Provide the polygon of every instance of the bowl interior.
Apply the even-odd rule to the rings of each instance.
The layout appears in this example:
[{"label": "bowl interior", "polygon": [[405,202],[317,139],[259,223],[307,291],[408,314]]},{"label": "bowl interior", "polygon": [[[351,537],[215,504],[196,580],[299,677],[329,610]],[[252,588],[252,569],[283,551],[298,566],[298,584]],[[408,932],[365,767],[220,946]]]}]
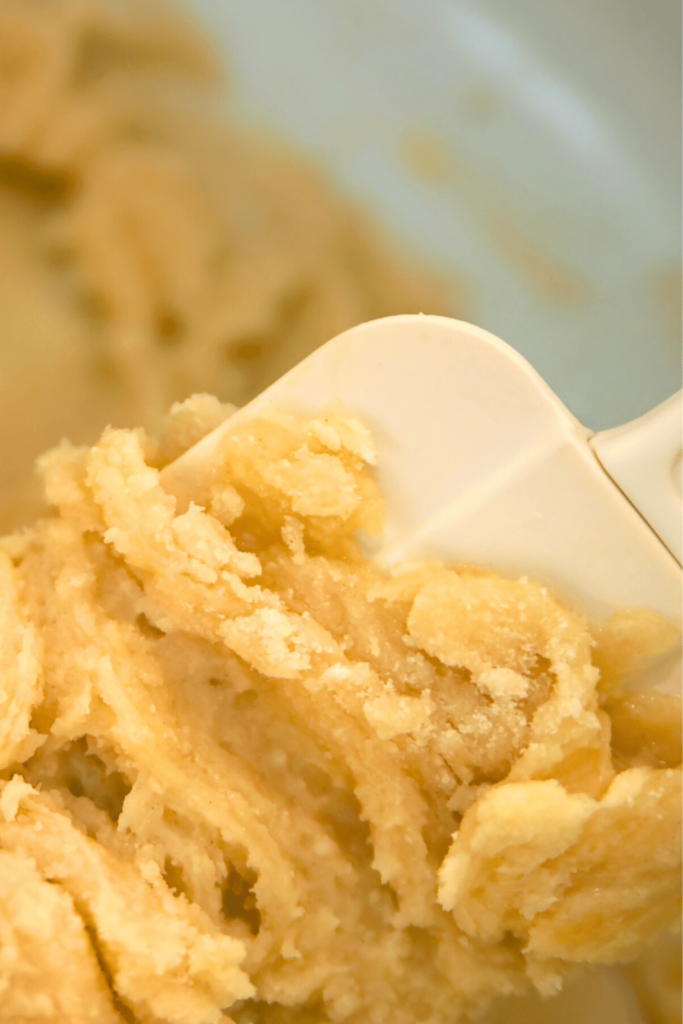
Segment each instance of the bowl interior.
[{"label": "bowl interior", "polygon": [[680,387],[680,221],[676,44],[670,44],[673,6],[666,0],[653,0],[645,20],[636,3],[586,0],[567,5],[556,0],[373,0],[289,0],[285,5],[266,0],[185,0],[223,49],[232,71],[234,106],[239,116],[290,139],[324,165],[348,193],[355,195],[414,257],[445,272],[464,288],[466,317],[519,348],[584,424],[598,430],[637,417]]}]

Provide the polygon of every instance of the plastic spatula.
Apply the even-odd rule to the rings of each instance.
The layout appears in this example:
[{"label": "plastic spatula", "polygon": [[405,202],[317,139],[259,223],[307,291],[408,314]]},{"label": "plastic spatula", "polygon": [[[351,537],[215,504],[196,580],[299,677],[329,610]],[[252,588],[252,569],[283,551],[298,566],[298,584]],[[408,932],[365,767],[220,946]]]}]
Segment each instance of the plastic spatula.
[{"label": "plastic spatula", "polygon": [[[336,337],[299,364],[162,472],[162,484],[185,507],[198,486],[217,472],[214,456],[224,436],[239,425],[272,409],[315,415],[337,402],[372,430],[378,447],[378,480],[386,501],[386,526],[380,541],[367,540],[366,554],[384,565],[427,557],[482,565],[512,577],[524,575],[548,585],[566,601],[599,621],[623,605],[650,608],[678,621],[681,615],[681,393],[633,424],[594,435],[576,420],[536,372],[513,348],[484,330],[456,320],[426,315],[401,315],[363,324]],[[644,683],[680,693],[680,660],[661,666]]]}]

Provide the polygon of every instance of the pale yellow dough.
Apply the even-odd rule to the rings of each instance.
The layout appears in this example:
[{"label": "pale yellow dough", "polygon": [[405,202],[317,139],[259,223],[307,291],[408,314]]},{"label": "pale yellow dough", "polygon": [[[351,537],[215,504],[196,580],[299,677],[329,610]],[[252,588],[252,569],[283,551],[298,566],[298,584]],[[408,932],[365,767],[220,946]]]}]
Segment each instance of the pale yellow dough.
[{"label": "pale yellow dough", "polygon": [[208,482],[183,511],[161,487],[158,467],[231,411],[203,395],[175,409],[160,443],[140,432],[108,429],[93,449],[62,446],[41,460],[52,517],[2,541],[0,797],[0,1022],[128,1020],[185,1024],[323,1024],[458,1024],[501,997],[536,989],[549,997],[584,965],[627,961],[678,920],[680,908],[680,701],[657,694],[625,694],[618,675],[678,641],[677,629],[647,613],[626,615],[600,628],[598,645],[585,621],[534,582],[506,580],[476,568],[419,563],[383,575],[360,556],[353,531],[381,529],[382,502],[372,478],[373,442],[364,426],[337,410],[304,422],[281,414],[234,430],[225,441]]},{"label": "pale yellow dough", "polygon": [[[668,697],[622,694],[620,679],[676,638],[655,615],[627,613],[595,632],[534,585],[511,582],[474,570],[421,565],[387,580],[361,561],[351,535],[357,526],[380,529],[382,503],[367,472],[373,443],[362,427],[342,417],[263,424],[229,443],[220,482],[180,514],[159,488],[157,471],[224,418],[230,408],[204,395],[176,407],[158,443],[141,432],[110,431],[93,450],[63,447],[42,462],[52,519],[0,543],[0,917],[0,1024],[145,1022],[268,1024],[452,1024],[498,997],[532,988],[551,995],[580,964],[626,960],[678,917],[680,710]],[[218,63],[206,42],[175,8],[155,0],[0,0],[0,532],[31,521],[44,506],[31,463],[62,437],[92,444],[107,423],[159,432],[167,406],[199,389],[240,405],[318,344],[358,322],[397,312],[460,312],[460,298],[398,264],[357,212],[300,158],[226,125]],[[681,986],[652,948],[629,973],[649,1024],[675,1024]]]}]

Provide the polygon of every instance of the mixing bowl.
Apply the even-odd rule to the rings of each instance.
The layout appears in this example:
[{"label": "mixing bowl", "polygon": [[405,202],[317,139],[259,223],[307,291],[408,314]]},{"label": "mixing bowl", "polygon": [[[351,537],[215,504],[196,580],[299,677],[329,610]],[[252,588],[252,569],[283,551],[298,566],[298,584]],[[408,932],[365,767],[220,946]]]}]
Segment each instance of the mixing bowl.
[{"label": "mixing bowl", "polygon": [[581,421],[598,430],[635,418],[677,390],[680,378],[680,303],[679,12],[672,0],[581,0],[569,5],[556,0],[333,0],[249,0],[185,0],[191,10],[208,25],[231,67],[233,106],[246,121],[283,136],[312,155],[384,224],[400,245],[463,284],[467,319],[506,339],[523,353]]}]

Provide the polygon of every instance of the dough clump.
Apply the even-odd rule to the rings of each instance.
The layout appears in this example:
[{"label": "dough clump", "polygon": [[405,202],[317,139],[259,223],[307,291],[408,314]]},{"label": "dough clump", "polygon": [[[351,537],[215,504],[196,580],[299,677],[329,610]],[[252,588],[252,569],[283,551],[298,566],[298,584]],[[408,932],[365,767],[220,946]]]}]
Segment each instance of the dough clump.
[{"label": "dough clump", "polygon": [[306,421],[282,414],[234,428],[225,438],[211,477],[184,509],[163,488],[158,470],[230,410],[204,395],[175,408],[161,442],[139,431],[108,429],[92,449],[61,445],[40,462],[52,515],[0,544],[0,980],[2,1024],[47,1021],[299,1024],[453,1024],[481,1012],[494,999],[531,990],[551,995],[584,965],[626,962],[679,920],[681,862],[680,700],[656,692],[626,692],[619,678],[678,641],[677,629],[647,612],[625,614],[595,630],[535,582],[507,580],[475,567],[420,563],[383,573],[362,557],[354,532],[381,530],[383,504],[372,476],[373,442],[364,426],[337,409]]}]

